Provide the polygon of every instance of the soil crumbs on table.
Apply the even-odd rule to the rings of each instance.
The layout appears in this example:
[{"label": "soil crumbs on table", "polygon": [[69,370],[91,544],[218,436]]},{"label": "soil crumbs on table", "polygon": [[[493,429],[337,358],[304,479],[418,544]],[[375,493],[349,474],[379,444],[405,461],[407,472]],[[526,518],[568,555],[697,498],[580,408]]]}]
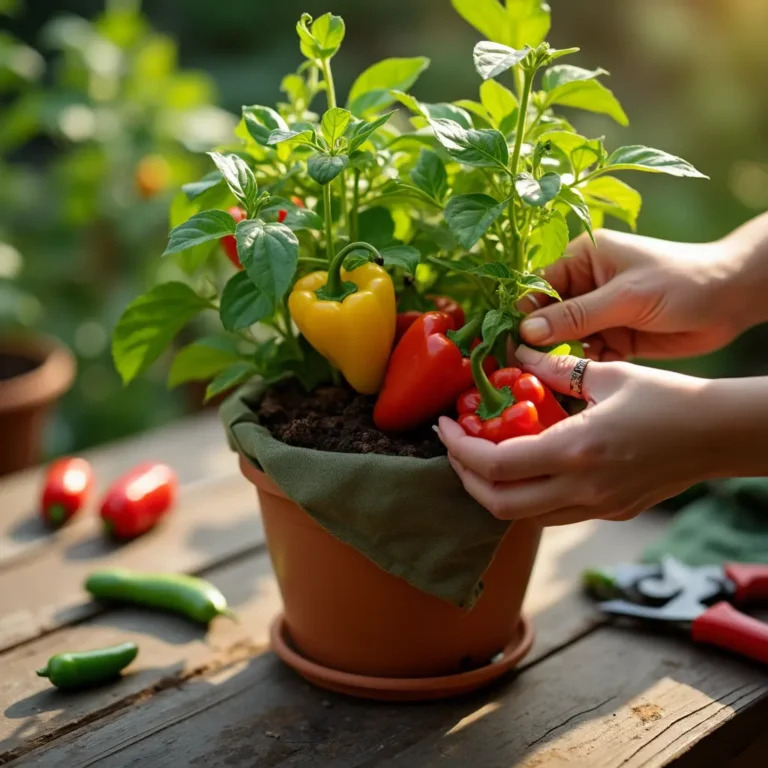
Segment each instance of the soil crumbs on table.
[{"label": "soil crumbs on table", "polygon": [[264,397],[258,411],[259,421],[277,439],[291,446],[341,453],[369,453],[420,458],[432,458],[446,454],[446,450],[431,427],[432,422],[414,431],[398,434],[387,434],[376,428],[372,418],[375,398],[361,395],[346,387],[326,386],[308,394],[296,381],[287,381],[271,388]]}]

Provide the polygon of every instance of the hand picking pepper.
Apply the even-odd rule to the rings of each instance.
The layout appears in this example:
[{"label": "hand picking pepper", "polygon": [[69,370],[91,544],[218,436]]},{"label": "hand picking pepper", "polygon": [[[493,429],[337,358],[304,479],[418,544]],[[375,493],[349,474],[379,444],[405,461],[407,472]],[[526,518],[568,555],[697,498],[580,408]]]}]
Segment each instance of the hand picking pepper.
[{"label": "hand picking pepper", "polygon": [[45,668],[37,670],[37,676],[48,678],[53,685],[63,690],[76,690],[98,686],[116,679],[120,676],[120,672],[136,658],[139,650],[137,644],[127,642],[115,646],[83,652],[56,654],[50,658]]},{"label": "hand picking pepper", "polygon": [[[425,297],[429,300],[432,301],[438,311],[442,312],[450,316],[453,321],[453,330],[458,330],[464,326],[466,321],[464,310],[453,298],[445,296],[432,296]],[[398,313],[397,318],[395,342],[397,344],[411,325],[425,313],[416,310],[406,311],[407,312]]]},{"label": "hand picking pepper", "polygon": [[543,430],[535,405],[528,400],[516,401],[511,389],[521,376],[520,370],[515,368],[500,369],[493,374],[498,385],[492,384],[483,368],[483,363],[487,353],[486,346],[480,345],[472,352],[471,362],[473,375],[477,387],[461,395],[457,401],[458,421],[468,435],[499,443],[515,437],[538,434]]},{"label": "hand picking pepper", "polygon": [[512,386],[512,392],[517,401],[530,401],[535,405],[540,421],[545,429],[567,418],[568,414],[555,397],[551,390],[547,387],[535,376],[529,373],[524,373],[518,377]]},{"label": "hand picking pepper", "polygon": [[[221,239],[220,243],[229,259],[237,269],[241,270],[244,268],[240,262],[235,235],[227,235]],[[247,218],[245,210],[238,206],[235,206],[228,209],[228,213],[232,216],[236,224],[243,221]]]},{"label": "hand picking pepper", "polygon": [[93,474],[90,464],[82,458],[63,458],[52,463],[46,473],[41,503],[41,514],[44,521],[52,527],[59,527],[73,517],[85,504],[93,486]]},{"label": "hand picking pepper", "polygon": [[163,464],[146,463],[138,466],[117,481],[110,489],[101,506],[101,515],[106,532],[117,539],[126,540],[135,538],[154,528],[159,521],[169,510],[175,501],[177,486],[176,476],[171,468]]},{"label": "hand picking pepper", "polygon": [[198,623],[206,625],[218,615],[235,616],[227,606],[226,598],[213,584],[198,578],[182,574],[162,573],[158,574],[134,572],[124,569],[111,569],[94,572],[85,581],[85,589],[95,597],[102,600],[124,602],[156,609],[178,613]]},{"label": "hand picking pepper", "polygon": [[352,387],[362,394],[371,395],[378,392],[385,374],[395,335],[395,291],[391,278],[383,268],[374,263],[367,263],[350,272],[342,269],[345,257],[355,250],[368,250],[380,259],[378,252],[367,243],[354,243],[341,250],[336,256],[327,272],[314,272],[297,281],[289,298],[289,307],[292,318],[308,342],[341,372]]},{"label": "hand picking pepper", "polygon": [[[469,358],[463,354],[460,347],[469,348],[480,332],[482,319],[477,317],[449,338],[447,334],[453,330],[453,319],[443,312],[427,312],[412,324],[392,354],[383,386],[374,410],[374,422],[379,429],[390,432],[407,431],[437,416],[449,408],[461,391],[472,385],[472,372]],[[494,358],[487,358],[485,364],[490,372],[496,365]]]}]

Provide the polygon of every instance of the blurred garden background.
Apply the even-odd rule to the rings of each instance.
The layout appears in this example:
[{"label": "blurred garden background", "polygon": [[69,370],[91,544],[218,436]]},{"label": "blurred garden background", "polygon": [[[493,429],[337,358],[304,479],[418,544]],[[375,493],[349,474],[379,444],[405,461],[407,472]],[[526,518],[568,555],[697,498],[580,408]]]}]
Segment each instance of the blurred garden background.
[{"label": "blurred garden background", "polygon": [[[168,390],[162,365],[124,390],[112,365],[108,342],[113,325],[130,299],[178,266],[160,259],[168,229],[168,209],[181,184],[199,178],[210,169],[202,152],[229,140],[241,105],[279,101],[281,76],[301,62],[294,24],[304,10],[316,16],[329,10],[346,18],[347,39],[334,65],[342,94],[359,72],[382,57],[427,55],[433,63],[413,92],[428,103],[476,97],[479,81],[470,56],[479,35],[455,13],[449,0],[284,0],[280,2],[177,0],[73,0],[0,0],[0,332],[18,325],[48,332],[64,341],[78,357],[79,372],[75,386],[62,403],[48,439],[48,455],[71,452],[155,426],[200,407],[202,389]],[[573,63],[590,68],[602,66],[611,72],[610,85],[632,119],[626,130],[599,116],[580,113],[573,120],[586,135],[606,135],[608,145],[644,143],[687,158],[713,181],[694,184],[647,175],[634,180],[646,200],[638,229],[645,235],[700,242],[720,237],[768,207],[768,7],[766,0],[645,0],[633,3],[610,0],[551,0],[554,21],[550,42],[556,47],[581,46]],[[707,376],[768,374],[768,331],[759,328],[722,353],[705,359],[673,363],[673,368]]]}]

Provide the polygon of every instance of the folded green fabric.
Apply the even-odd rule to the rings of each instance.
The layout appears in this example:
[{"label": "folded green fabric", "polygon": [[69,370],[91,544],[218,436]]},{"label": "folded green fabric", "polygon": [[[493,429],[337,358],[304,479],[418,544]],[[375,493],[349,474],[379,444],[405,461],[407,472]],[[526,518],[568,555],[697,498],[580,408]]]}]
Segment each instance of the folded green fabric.
[{"label": "folded green fabric", "polygon": [[768,478],[747,478],[729,480],[709,486],[709,492],[700,499],[686,506],[678,513],[664,537],[645,551],[643,557],[644,562],[658,562],[663,556],[671,555],[691,565],[719,564],[727,561],[768,563]]},{"label": "folded green fabric", "polygon": [[424,459],[380,455],[323,452],[289,446],[275,439],[258,421],[257,412],[265,387],[259,382],[248,384],[225,402],[220,412],[232,447],[275,481],[285,494],[334,536],[354,547],[380,567],[421,590],[469,610],[483,591],[481,578],[491,562],[510,524],[496,519],[466,493],[446,458]]}]

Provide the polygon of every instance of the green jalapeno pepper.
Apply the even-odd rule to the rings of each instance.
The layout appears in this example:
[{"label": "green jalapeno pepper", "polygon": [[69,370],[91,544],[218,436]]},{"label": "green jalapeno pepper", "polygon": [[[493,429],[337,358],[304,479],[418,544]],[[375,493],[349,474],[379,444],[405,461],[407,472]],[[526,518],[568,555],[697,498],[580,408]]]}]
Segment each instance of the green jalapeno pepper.
[{"label": "green jalapeno pepper", "polygon": [[120,676],[120,672],[136,658],[139,648],[133,643],[127,642],[115,646],[83,652],[61,653],[51,657],[45,668],[37,670],[37,676],[48,678],[53,685],[64,690],[82,689],[97,686],[114,680]]},{"label": "green jalapeno pepper", "polygon": [[157,573],[141,573],[120,569],[109,569],[95,572],[88,577],[85,583],[85,589],[98,599],[125,602],[162,610],[179,613],[196,622],[207,625],[211,620],[220,615],[235,616],[227,607],[226,599],[218,589],[208,582],[198,578],[182,574]]}]

